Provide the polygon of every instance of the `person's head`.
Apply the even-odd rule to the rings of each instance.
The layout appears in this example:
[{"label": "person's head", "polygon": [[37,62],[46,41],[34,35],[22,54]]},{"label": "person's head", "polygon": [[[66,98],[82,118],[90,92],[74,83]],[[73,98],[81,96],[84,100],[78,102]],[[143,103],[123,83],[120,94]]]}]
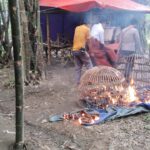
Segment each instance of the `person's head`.
[{"label": "person's head", "polygon": [[89,24],[87,20],[84,18],[83,19],[81,22],[83,24]]},{"label": "person's head", "polygon": [[79,25],[88,24],[87,20],[85,20],[87,19],[82,16],[80,16],[77,24],[79,27]]},{"label": "person's head", "polygon": [[130,25],[138,26],[136,25],[138,25],[138,21],[134,18],[130,20]]}]

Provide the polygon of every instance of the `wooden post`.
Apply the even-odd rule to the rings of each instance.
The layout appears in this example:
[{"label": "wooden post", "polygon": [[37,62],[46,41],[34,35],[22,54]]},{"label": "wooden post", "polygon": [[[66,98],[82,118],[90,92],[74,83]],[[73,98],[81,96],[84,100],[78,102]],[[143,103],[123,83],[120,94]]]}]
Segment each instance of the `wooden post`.
[{"label": "wooden post", "polygon": [[23,110],[24,94],[23,81],[24,83],[23,74],[23,69],[22,52],[22,46],[21,31],[20,14],[19,0],[10,0],[8,1],[9,5],[10,15],[11,20],[12,36],[14,52],[14,62],[15,80],[15,85],[16,103],[16,139],[14,147],[15,150],[23,150],[24,144],[24,119]]},{"label": "wooden post", "polygon": [[51,51],[50,38],[50,29],[49,18],[49,14],[46,14],[46,27],[47,31],[46,29],[47,33],[47,42],[48,50],[48,54],[47,58],[48,60],[48,64],[51,64]]}]

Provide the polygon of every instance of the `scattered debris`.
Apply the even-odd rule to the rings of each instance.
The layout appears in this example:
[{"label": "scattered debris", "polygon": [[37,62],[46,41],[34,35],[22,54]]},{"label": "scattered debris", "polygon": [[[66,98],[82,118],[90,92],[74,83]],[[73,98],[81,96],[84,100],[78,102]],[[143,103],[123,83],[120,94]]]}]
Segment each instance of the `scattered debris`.
[{"label": "scattered debris", "polygon": [[15,132],[7,130],[3,130],[3,133],[11,134],[15,134]]},{"label": "scattered debris", "polygon": [[66,140],[62,147],[63,149],[74,150],[81,150],[79,146],[75,143],[72,143],[71,140],[68,140],[67,142]]},{"label": "scattered debris", "polygon": [[45,119],[41,121],[42,125],[44,123],[47,123],[49,121]]}]

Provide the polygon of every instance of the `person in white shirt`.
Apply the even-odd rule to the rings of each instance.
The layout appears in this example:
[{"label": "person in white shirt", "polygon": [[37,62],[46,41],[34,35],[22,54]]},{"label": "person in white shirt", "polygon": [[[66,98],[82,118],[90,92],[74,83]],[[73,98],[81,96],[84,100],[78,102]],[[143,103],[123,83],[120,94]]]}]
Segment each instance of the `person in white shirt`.
[{"label": "person in white shirt", "polygon": [[102,44],[104,44],[104,29],[101,23],[96,23],[98,24],[94,24],[91,29],[90,36],[91,37],[95,38],[96,39]]},{"label": "person in white shirt", "polygon": [[98,52],[99,54],[100,49],[104,47],[104,30],[103,26],[100,22],[100,18],[98,17],[94,17],[93,20],[92,26],[90,32],[90,39],[88,41],[88,45],[89,51],[88,51],[92,61],[93,66],[95,66],[99,65],[99,64],[97,60],[101,59],[98,56]]}]

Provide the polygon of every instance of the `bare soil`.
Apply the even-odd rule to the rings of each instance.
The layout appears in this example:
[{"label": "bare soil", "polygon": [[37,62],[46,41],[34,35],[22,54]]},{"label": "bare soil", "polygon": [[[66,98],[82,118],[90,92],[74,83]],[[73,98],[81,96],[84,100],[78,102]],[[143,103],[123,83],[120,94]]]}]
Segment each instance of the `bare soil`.
[{"label": "bare soil", "polygon": [[[60,114],[66,112],[75,111],[80,109],[76,103],[79,98],[74,79],[74,67],[68,67],[64,68],[62,65],[58,64],[57,65],[49,66],[47,73],[47,79],[41,82],[39,86],[31,86],[25,87],[25,100],[24,104],[25,124],[25,137],[26,145],[28,150],[61,150],[65,149],[72,150],[142,150],[150,150],[150,114],[143,114],[129,117],[107,122],[102,124],[89,127],[85,127],[81,126],[75,122],[70,121],[66,121],[51,123],[48,120],[49,116],[55,114]],[[14,115],[15,109],[15,92],[13,88],[13,82],[11,82],[13,79],[13,74],[12,69],[8,68],[0,69],[0,117],[7,123],[0,123],[0,150],[5,150],[4,145],[14,141],[14,134],[12,133],[2,132],[7,128],[12,131],[15,131],[14,127],[15,123],[15,119]],[[4,135],[8,135],[5,139]]]}]

